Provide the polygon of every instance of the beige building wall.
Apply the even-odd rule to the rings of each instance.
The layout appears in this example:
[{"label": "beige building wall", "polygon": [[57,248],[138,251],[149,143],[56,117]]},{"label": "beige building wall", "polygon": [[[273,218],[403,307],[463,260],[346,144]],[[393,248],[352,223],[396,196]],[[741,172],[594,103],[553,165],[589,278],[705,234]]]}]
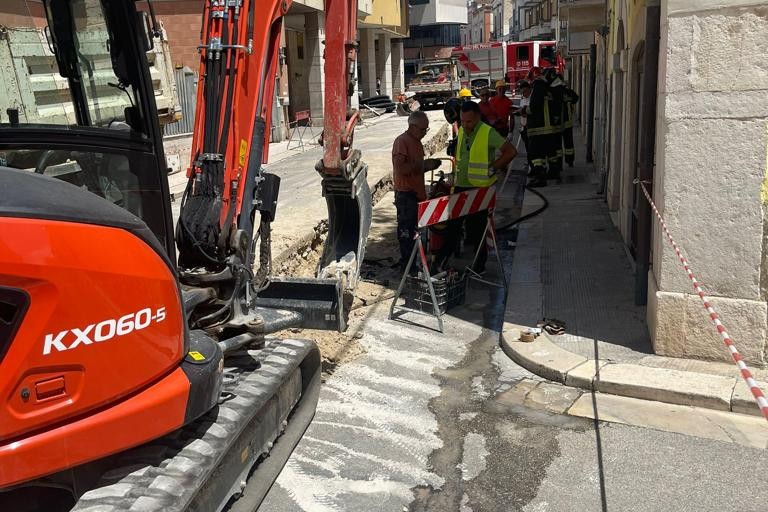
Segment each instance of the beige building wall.
[{"label": "beige building wall", "polygon": [[[768,259],[766,255],[766,158],[768,111],[768,71],[765,58],[768,47],[768,7],[765,2],[722,0],[665,0],[662,5],[654,196],[673,233],[745,359],[760,366],[766,362],[766,307]],[[670,246],[654,222],[651,271],[649,275],[648,319],[655,351],[662,355],[727,360],[730,356],[710,322]]]}]

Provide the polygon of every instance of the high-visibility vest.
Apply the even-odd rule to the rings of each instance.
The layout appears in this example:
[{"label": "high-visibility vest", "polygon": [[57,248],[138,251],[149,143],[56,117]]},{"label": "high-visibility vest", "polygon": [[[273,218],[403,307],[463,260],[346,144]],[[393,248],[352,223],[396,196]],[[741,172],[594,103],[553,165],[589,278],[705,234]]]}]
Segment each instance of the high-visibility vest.
[{"label": "high-visibility vest", "polygon": [[[456,185],[462,187],[487,187],[495,183],[497,178],[490,171],[489,142],[491,127],[485,123],[479,122],[475,128],[475,135],[469,150],[468,169],[457,168],[457,176]],[[461,161],[464,150],[464,132],[463,127],[458,130],[458,139],[456,153],[456,157],[457,163]]]}]

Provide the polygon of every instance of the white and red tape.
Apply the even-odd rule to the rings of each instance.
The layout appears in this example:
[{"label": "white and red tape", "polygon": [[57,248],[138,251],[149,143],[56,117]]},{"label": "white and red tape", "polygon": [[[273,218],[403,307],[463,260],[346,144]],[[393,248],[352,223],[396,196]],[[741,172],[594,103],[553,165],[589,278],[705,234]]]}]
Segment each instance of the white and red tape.
[{"label": "white and red tape", "polygon": [[649,194],[643,182],[637,181],[650,205],[660,222],[663,231],[673,248],[693,285],[694,289],[700,298],[712,321],[740,371],[741,375],[749,388],[763,415],[768,419],[768,401],[761,390],[737,349],[733,341],[720,320],[718,315],[712,306],[709,298],[704,292],[694,275],[687,260],[674,240],[666,223]]}]

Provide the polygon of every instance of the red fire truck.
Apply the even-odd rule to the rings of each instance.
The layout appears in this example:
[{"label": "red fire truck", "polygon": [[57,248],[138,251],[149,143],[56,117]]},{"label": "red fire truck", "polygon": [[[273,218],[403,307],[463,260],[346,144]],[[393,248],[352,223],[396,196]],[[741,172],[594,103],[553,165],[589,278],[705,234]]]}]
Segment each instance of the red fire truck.
[{"label": "red fire truck", "polygon": [[525,78],[530,70],[535,67],[542,69],[550,67],[555,67],[561,74],[564,70],[564,61],[557,51],[557,45],[556,41],[525,41],[523,42],[511,42],[506,44],[506,79],[508,83],[515,84],[517,81]]},{"label": "red fire truck", "polygon": [[505,45],[502,41],[456,47],[452,49],[452,56],[457,62],[459,77],[462,86],[475,90],[483,87],[492,86],[497,80],[505,79]]},{"label": "red fire truck", "polygon": [[452,51],[452,56],[457,62],[461,86],[476,89],[488,86],[492,87],[497,80],[504,80],[513,86],[519,80],[525,78],[529,71],[535,67],[542,69],[555,66],[562,74],[564,67],[564,61],[557,51],[557,41],[526,41],[522,42],[495,42],[456,47]]}]

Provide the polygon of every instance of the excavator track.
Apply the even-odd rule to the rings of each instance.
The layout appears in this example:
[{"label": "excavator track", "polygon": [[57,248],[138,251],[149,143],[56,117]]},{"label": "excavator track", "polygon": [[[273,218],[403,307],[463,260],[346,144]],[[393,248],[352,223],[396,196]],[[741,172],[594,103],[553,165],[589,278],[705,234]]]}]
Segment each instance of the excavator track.
[{"label": "excavator track", "polygon": [[116,512],[120,511],[165,512],[209,512],[227,510],[255,510],[272,484],[314,415],[320,387],[320,355],[315,343],[306,340],[281,339],[268,341],[263,349],[234,354],[238,365],[224,368],[226,383],[219,405],[200,419],[181,429],[152,442],[114,456],[97,486],[81,496],[72,512]]}]

